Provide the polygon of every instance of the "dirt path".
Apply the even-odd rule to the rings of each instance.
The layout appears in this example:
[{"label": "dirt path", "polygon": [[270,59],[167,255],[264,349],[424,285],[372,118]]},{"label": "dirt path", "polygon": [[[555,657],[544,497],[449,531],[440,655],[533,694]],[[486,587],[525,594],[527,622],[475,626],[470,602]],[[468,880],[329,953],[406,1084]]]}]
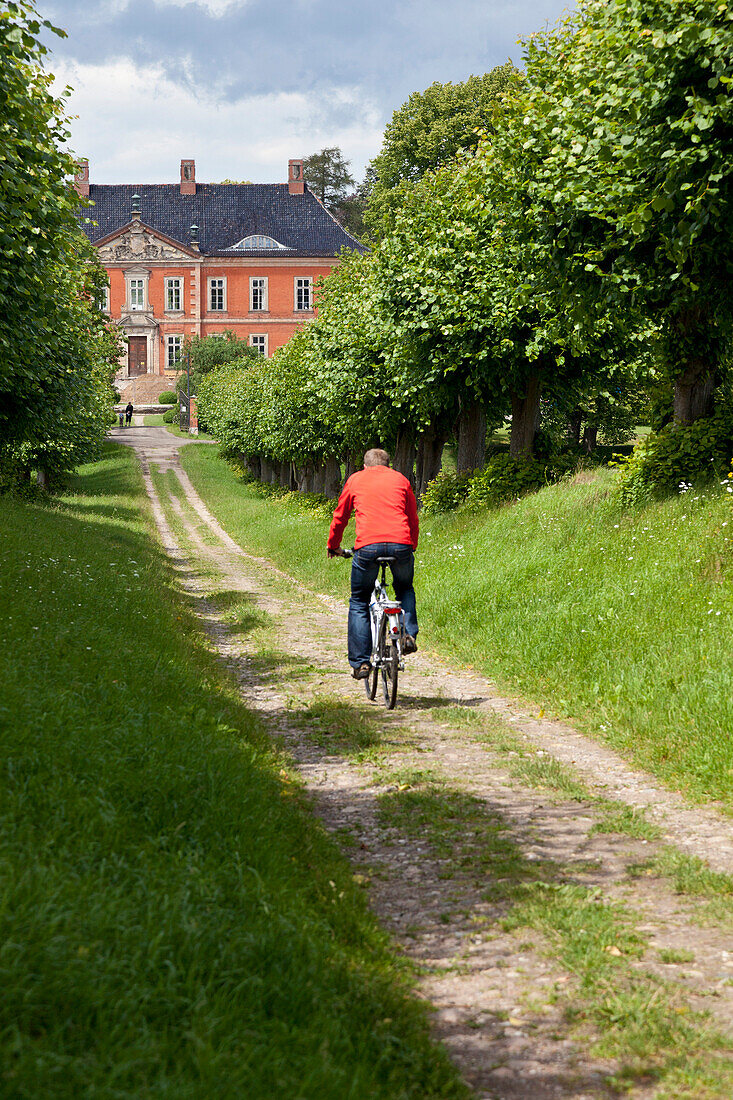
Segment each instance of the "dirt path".
[{"label": "dirt path", "polygon": [[[668,880],[650,870],[661,844],[639,828],[637,837],[598,831],[599,807],[640,808],[668,841],[720,871],[733,872],[733,840],[729,822],[712,810],[693,809],[649,776],[633,771],[621,758],[561,724],[535,718],[500,696],[480,677],[450,670],[422,652],[409,660],[398,709],[391,714],[366,701],[361,687],[345,676],[345,604],[311,592],[265,560],[244,552],[216,523],[180,466],[178,451],[187,442],[159,429],[133,429],[115,433],[138,452],[162,542],[189,590],[196,593],[206,627],[252,708],[256,708],[296,765],[327,828],[337,834],[368,890],[373,908],[420,970],[420,991],[435,1007],[434,1028],[478,1096],[488,1100],[606,1097],[618,1064],[587,1053],[597,1031],[568,1019],[579,977],[562,965],[541,929],[507,927],[508,893],[496,879],[497,858],[507,866],[507,877],[531,878],[534,867],[546,869],[569,888],[585,888],[638,914],[646,948],[630,965],[681,987],[689,1005],[711,1012],[717,1026],[733,1032],[733,953],[729,937],[713,925],[699,923],[696,900],[675,895]],[[550,774],[553,760],[570,766],[589,792],[567,798],[567,773],[554,784],[532,785],[531,771]],[[178,478],[180,491],[160,501],[150,470],[151,465]],[[267,618],[267,630],[243,629],[242,607]],[[628,1094],[638,1098],[656,1095],[651,1084],[637,1083]],[[485,859],[491,849],[493,873],[487,877]],[[239,620],[227,617],[227,608],[240,607]],[[518,764],[531,774],[518,781]]]}]

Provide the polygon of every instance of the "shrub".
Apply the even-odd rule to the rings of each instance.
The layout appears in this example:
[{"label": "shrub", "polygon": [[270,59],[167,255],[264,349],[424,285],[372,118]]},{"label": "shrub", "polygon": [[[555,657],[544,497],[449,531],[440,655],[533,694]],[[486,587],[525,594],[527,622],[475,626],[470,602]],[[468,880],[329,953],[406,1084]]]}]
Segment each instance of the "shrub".
[{"label": "shrub", "polygon": [[163,423],[176,423],[177,413],[177,407],[172,407],[163,413]]},{"label": "shrub", "polygon": [[173,405],[177,403],[177,394],[175,390],[172,390],[163,392],[159,395],[158,402],[165,405]]},{"label": "shrub", "polygon": [[429,484],[423,498],[423,514],[427,516],[450,511],[465,503],[477,506],[492,506],[516,499],[524,493],[534,490],[559,479],[576,468],[582,460],[575,454],[556,455],[549,459],[517,460],[505,452],[492,457],[482,469],[469,474],[457,475],[443,472]]},{"label": "shrub", "polygon": [[733,418],[729,409],[723,409],[712,417],[703,419],[690,426],[669,425],[659,431],[651,433],[635,447],[630,456],[619,459],[616,464],[622,469],[617,488],[621,503],[627,506],[645,502],[654,495],[677,491],[681,483],[699,482],[728,469],[733,449]]},{"label": "shrub", "polygon": [[500,504],[517,498],[524,493],[534,490],[559,479],[578,465],[578,458],[573,455],[557,455],[547,460],[518,460],[506,454],[495,457],[471,479],[466,500],[471,504]]},{"label": "shrub", "polygon": [[454,510],[465,502],[472,476],[471,474],[456,474],[445,471],[441,471],[428,485],[422,499],[422,509],[423,515],[428,516],[448,512]]}]

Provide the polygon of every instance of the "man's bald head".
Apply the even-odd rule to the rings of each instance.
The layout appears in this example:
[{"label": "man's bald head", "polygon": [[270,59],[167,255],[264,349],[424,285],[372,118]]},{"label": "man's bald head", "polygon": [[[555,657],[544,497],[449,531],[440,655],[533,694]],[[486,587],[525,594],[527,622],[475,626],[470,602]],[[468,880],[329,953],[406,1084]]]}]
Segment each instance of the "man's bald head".
[{"label": "man's bald head", "polygon": [[364,468],[378,466],[389,466],[390,462],[390,456],[384,449],[375,448],[367,451],[364,456],[363,463]]}]

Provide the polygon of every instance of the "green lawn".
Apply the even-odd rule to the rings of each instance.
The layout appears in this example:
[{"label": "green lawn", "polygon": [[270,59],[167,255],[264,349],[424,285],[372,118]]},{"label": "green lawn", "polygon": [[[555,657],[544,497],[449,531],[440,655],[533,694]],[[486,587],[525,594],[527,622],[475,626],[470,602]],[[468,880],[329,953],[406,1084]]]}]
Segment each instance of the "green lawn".
[{"label": "green lawn", "polygon": [[[418,593],[422,644],[494,678],[499,688],[524,697],[603,739],[631,759],[697,799],[718,799],[733,812],[733,698],[731,560],[733,517],[731,497],[718,487],[675,497],[637,511],[620,511],[607,496],[614,474],[603,470],[526,497],[517,506],[475,513],[466,510],[424,522],[418,556]],[[211,446],[185,448],[181,460],[195,484],[231,535],[247,548],[266,555],[320,591],[348,595],[348,565],[325,559],[327,519],[299,510],[297,502],[265,500],[239,481]]]},{"label": "green lawn", "polygon": [[[168,424],[163,421],[163,412],[152,414],[144,414],[144,427],[155,426],[165,427],[170,433],[179,437],[189,438],[193,438],[188,431],[182,430],[175,424]],[[200,431],[196,438],[202,440],[211,440],[214,438],[206,432]]]},{"label": "green lawn", "polygon": [[316,821],[215,659],[151,532],[139,467],[129,449],[109,446],[103,461],[82,469],[70,493],[47,504],[4,499],[0,543],[4,642],[0,664],[0,877],[3,901],[0,911],[0,1094],[15,1098],[256,1098],[439,1098],[465,1095],[440,1049],[428,1042],[424,1010],[409,996],[404,974],[355,887],[348,867]]},{"label": "green lawn", "polygon": [[169,428],[175,428],[178,430],[176,425],[166,425],[163,419],[163,412],[151,414],[150,413],[144,414],[143,420],[144,426],[160,426]]}]

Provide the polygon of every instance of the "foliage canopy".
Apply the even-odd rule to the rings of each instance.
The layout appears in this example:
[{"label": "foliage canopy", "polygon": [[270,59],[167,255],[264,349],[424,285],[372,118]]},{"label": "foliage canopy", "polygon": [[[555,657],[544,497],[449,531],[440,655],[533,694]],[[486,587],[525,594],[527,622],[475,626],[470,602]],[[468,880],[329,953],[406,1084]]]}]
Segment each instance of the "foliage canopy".
[{"label": "foliage canopy", "polygon": [[77,164],[63,148],[68,138],[62,99],[55,99],[50,90],[52,78],[41,66],[46,51],[39,38],[43,30],[64,34],[45,20],[41,20],[29,0],[12,0],[0,14],[0,152],[3,174],[0,220],[0,466],[21,472],[34,464],[53,470],[65,470],[87,456],[106,430],[112,401],[111,379],[120,347],[97,306],[106,276],[78,223],[79,198],[71,183]]},{"label": "foliage canopy", "polygon": [[303,162],[304,177],[309,187],[329,211],[334,212],[345,198],[348,191],[354,184],[354,180],[349,171],[349,162],[344,159],[339,147],[327,147],[305,158]]}]

